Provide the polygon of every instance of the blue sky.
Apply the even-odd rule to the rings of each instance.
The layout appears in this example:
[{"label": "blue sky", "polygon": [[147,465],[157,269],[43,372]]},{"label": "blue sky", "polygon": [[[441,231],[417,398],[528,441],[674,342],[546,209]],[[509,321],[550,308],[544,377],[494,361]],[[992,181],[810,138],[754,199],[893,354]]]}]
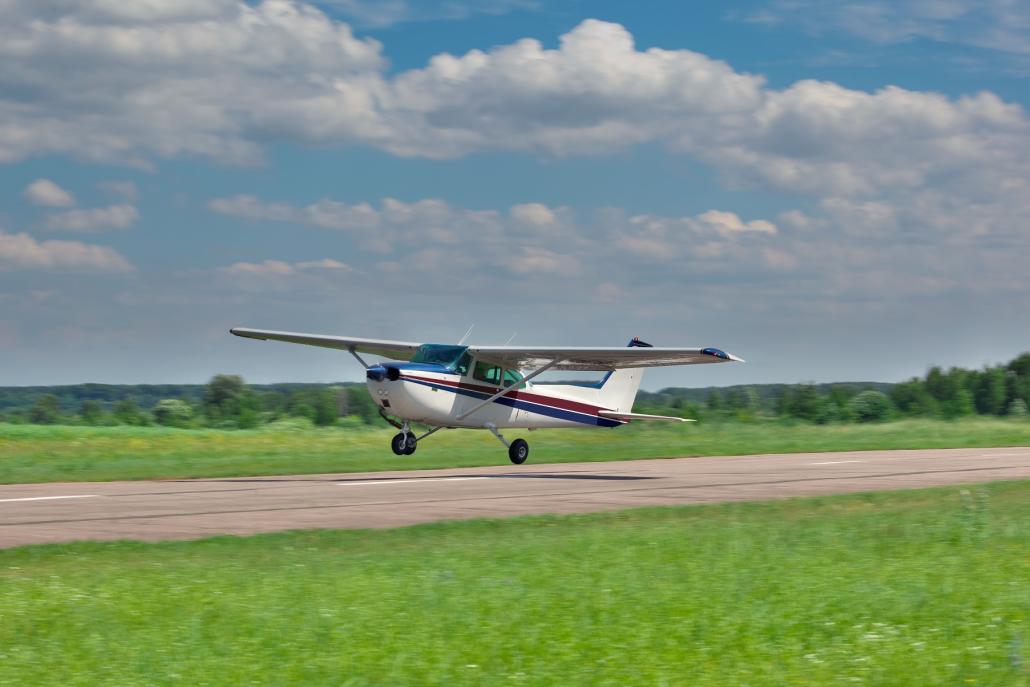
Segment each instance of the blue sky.
[{"label": "blue sky", "polygon": [[178,0],[58,2],[12,1],[0,35],[0,385],[96,382],[197,382],[230,371],[255,382],[358,379],[359,369],[333,352],[243,341],[227,335],[230,325],[416,340],[454,341],[473,323],[475,342],[579,345],[617,345],[635,334],[660,345],[718,345],[749,360],[747,365],[651,372],[644,386],[853,379],[893,381],[923,372],[929,364],[975,366],[1005,360],[1030,348],[1027,306],[1030,198],[1030,10],[1007,0],[844,1],[766,0],[744,3],[487,2]]}]

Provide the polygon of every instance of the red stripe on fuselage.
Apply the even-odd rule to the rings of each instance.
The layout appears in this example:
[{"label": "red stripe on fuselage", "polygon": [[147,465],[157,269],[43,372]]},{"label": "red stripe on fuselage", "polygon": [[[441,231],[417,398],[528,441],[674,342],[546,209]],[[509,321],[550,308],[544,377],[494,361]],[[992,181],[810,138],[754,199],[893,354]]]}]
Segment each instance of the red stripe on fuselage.
[{"label": "red stripe on fuselage", "polygon": [[[504,397],[590,415],[597,416],[600,409],[608,410],[604,407],[523,391],[513,390],[506,393]],[[486,394],[491,396],[497,393],[501,388],[484,386],[442,379],[421,377],[416,375],[404,374],[401,378],[410,378],[415,380],[439,384]]]}]

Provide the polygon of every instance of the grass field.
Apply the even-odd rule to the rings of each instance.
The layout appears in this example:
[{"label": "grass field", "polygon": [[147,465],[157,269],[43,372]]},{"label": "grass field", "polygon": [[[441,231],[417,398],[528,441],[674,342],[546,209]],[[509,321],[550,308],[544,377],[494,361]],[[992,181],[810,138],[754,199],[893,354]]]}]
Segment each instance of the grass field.
[{"label": "grass field", "polygon": [[[474,466],[507,463],[506,449],[486,431],[442,431],[429,438],[412,457],[396,457],[387,446],[394,430],[363,428],[300,429],[288,425],[249,431],[183,430],[161,428],[0,425],[0,483],[165,478],[360,471]],[[637,424],[610,430],[574,430],[508,431],[509,438],[524,436],[531,444],[530,463],[619,460],[631,458],[851,450],[1030,445],[1030,422],[983,417],[958,421],[910,420],[879,424],[851,425],[790,425],[777,422],[740,423],[716,422],[685,425]]]},{"label": "grass field", "polygon": [[436,524],[389,531],[317,531],[158,544],[127,543],[42,546],[0,551],[0,684],[21,685],[266,685],[311,684],[356,685],[1027,685],[1030,681],[1030,481],[968,487],[758,503],[652,509],[604,514]]}]

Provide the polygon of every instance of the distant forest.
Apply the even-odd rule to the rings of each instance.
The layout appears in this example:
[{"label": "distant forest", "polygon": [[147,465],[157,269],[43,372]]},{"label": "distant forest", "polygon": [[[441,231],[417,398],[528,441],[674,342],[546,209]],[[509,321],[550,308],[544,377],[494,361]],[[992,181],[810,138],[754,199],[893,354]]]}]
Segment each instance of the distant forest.
[{"label": "distant forest", "polygon": [[[308,384],[296,383],[249,385],[237,376],[218,375],[206,384],[130,385],[85,384],[44,387],[0,387],[0,422],[19,423],[98,425],[159,425],[185,427],[251,428],[270,423],[294,419],[320,426],[369,424],[379,422],[377,409],[361,383]],[[1026,417],[1030,394],[1030,353],[1025,353],[1006,364],[976,370],[931,368],[924,376],[898,383],[854,382],[820,384],[769,384],[698,388],[667,388],[657,392],[639,392],[634,411],[711,420],[751,421],[764,418],[788,418],[815,423],[870,422],[902,417],[955,418],[974,414]]]}]

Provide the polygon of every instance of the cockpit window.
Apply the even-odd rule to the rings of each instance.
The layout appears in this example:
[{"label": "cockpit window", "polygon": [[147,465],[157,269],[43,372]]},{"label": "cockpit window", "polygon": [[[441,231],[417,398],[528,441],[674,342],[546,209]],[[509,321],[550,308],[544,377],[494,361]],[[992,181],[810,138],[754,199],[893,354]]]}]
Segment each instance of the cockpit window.
[{"label": "cockpit window", "polygon": [[468,363],[467,347],[463,346],[430,344],[422,344],[417,350],[410,362],[416,363],[439,364],[455,370],[464,360],[466,372]]},{"label": "cockpit window", "polygon": [[[524,377],[517,370],[511,369],[504,369],[503,384],[505,387],[521,382]],[[524,388],[526,384],[522,383],[516,388]]]},{"label": "cockpit window", "polygon": [[501,377],[501,367],[483,362],[476,362],[473,374],[475,379],[499,386]]}]

